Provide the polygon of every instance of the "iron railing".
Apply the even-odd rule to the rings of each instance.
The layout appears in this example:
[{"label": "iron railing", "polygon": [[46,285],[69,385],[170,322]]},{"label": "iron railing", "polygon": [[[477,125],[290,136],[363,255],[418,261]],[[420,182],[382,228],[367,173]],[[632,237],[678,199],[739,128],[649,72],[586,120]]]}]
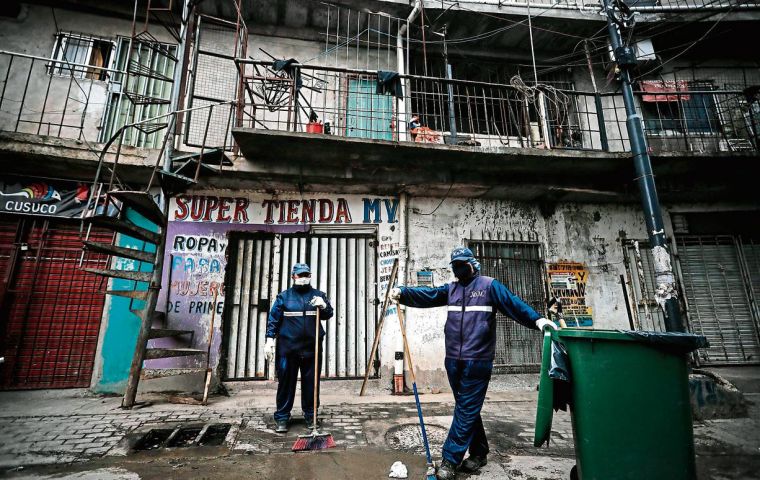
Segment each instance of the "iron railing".
[{"label": "iron railing", "polygon": [[111,79],[120,72],[112,69],[18,53],[0,51],[0,130],[77,139],[97,140]]},{"label": "iron railing", "polygon": [[[702,10],[753,9],[760,8],[760,1],[756,0],[624,0],[631,10],[642,12],[652,12]],[[574,9],[599,11],[603,3],[599,0],[460,0],[456,2],[447,0],[443,2],[443,9],[457,3],[466,9],[475,9],[477,5],[489,4],[500,7],[530,7],[535,9],[537,14],[550,9]]]},{"label": "iron railing", "polygon": [[[760,87],[747,87],[741,90],[709,89],[705,84],[685,89],[679,88],[659,89],[655,91],[634,91],[639,106],[650,150],[654,153],[679,152],[757,152],[760,148]],[[606,93],[604,97],[604,115],[607,120],[607,127],[611,150],[627,151],[629,146],[625,129],[625,113],[622,97]]]},{"label": "iron railing", "polygon": [[338,136],[390,141],[465,145],[489,148],[497,147],[548,148],[602,150],[606,148],[606,139],[597,114],[601,97],[592,93],[558,89],[547,85],[528,86],[515,77],[510,85],[409,75],[399,75],[396,93],[378,93],[378,71],[292,64],[277,69],[272,62],[237,59],[237,63],[246,93],[245,102],[239,106],[243,113],[237,125],[272,130],[329,134]]}]

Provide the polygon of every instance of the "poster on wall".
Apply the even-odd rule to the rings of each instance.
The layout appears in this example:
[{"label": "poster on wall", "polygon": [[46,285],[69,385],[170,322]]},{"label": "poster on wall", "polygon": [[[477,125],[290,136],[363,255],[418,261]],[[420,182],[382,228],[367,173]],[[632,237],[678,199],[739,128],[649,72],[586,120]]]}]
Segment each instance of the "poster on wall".
[{"label": "poster on wall", "polygon": [[73,218],[80,216],[89,196],[89,185],[70,181],[51,181],[33,178],[21,177],[12,178],[6,177],[0,177],[0,213],[46,216]]},{"label": "poster on wall", "polygon": [[584,264],[578,262],[562,261],[549,264],[547,269],[550,285],[550,296],[558,298],[561,302],[565,320],[568,326],[593,327],[592,308],[586,304],[586,290],[589,273]]}]

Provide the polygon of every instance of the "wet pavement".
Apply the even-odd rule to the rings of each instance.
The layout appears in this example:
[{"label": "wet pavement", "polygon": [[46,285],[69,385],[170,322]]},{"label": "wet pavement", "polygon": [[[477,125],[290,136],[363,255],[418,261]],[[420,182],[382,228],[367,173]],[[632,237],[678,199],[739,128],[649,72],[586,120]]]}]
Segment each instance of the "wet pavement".
[{"label": "wet pavement", "polygon": [[[322,428],[334,436],[337,447],[331,450],[291,453],[293,442],[308,429],[295,410],[290,430],[285,436],[274,432],[272,418],[273,385],[237,386],[230,397],[214,397],[210,406],[176,405],[159,396],[151,397],[153,404],[130,410],[119,409],[119,398],[92,397],[84,392],[0,392],[0,476],[15,478],[110,479],[221,478],[230,479],[385,479],[392,464],[399,459],[409,467],[409,478],[423,478],[425,464],[413,396],[390,396],[380,390],[361,398],[355,397],[356,384],[329,382],[324,390],[322,413]],[[556,412],[551,445],[536,449],[532,444],[536,401],[536,389],[524,387],[534,382],[528,375],[518,382],[494,383],[482,412],[491,448],[488,464],[475,479],[567,479],[575,462],[570,417],[567,412]],[[694,423],[699,479],[755,479],[760,468],[760,393],[749,393],[750,409],[747,418],[711,420]],[[434,458],[440,459],[440,449],[451,420],[453,402],[450,394],[426,394],[421,397]]]}]

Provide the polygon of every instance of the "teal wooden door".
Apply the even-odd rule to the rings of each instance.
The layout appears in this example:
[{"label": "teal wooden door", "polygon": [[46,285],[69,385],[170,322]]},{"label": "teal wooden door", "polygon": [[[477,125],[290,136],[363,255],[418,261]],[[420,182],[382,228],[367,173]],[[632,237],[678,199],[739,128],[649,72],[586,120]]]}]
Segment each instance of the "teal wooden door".
[{"label": "teal wooden door", "polygon": [[370,80],[360,79],[349,79],[346,122],[346,136],[351,137],[389,140],[393,139],[391,127],[393,112],[393,96],[375,94],[376,83]]}]

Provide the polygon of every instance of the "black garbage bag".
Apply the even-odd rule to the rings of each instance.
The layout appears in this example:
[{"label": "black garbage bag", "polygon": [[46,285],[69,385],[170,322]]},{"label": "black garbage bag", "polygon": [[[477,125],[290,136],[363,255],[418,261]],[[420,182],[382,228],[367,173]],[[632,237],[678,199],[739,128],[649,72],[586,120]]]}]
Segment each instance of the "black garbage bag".
[{"label": "black garbage bag", "polygon": [[671,353],[686,354],[698,349],[709,347],[709,341],[703,336],[681,332],[663,332],[641,331],[619,330],[618,331],[627,335],[639,342],[644,343]]},{"label": "black garbage bag", "polygon": [[559,410],[566,411],[571,402],[571,389],[570,378],[569,361],[566,349],[562,344],[552,340],[551,349],[551,353],[550,366],[548,374],[552,380],[554,393],[553,398],[553,410]]}]

